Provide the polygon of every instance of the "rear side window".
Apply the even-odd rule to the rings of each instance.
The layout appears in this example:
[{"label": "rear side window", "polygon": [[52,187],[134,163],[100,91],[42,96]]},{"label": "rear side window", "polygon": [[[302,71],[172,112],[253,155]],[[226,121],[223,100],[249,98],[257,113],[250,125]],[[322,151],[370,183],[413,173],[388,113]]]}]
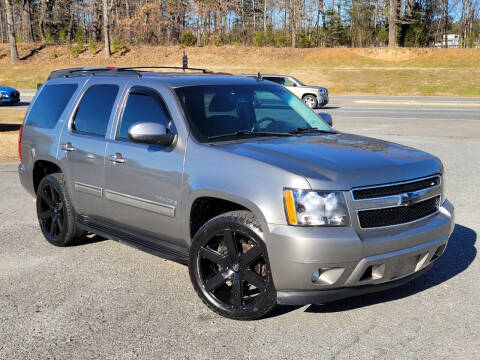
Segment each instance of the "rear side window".
[{"label": "rear side window", "polygon": [[105,136],[111,114],[119,88],[117,85],[107,84],[103,84],[101,85],[95,85],[89,88],[85,93],[78,107],[73,121],[72,128],[75,131],[82,133],[99,136]]},{"label": "rear side window", "polygon": [[61,115],[78,86],[77,84],[59,84],[55,85],[44,85],[38,97],[32,107],[26,120],[25,124],[37,127],[51,129],[55,127]]},{"label": "rear side window", "polygon": [[139,87],[135,87],[130,90],[128,97],[122,116],[119,130],[116,138],[120,140],[128,140],[128,130],[134,123],[143,121],[148,122],[154,122],[162,124],[167,129],[170,121],[168,114],[162,99],[160,97],[154,90],[147,88]]}]

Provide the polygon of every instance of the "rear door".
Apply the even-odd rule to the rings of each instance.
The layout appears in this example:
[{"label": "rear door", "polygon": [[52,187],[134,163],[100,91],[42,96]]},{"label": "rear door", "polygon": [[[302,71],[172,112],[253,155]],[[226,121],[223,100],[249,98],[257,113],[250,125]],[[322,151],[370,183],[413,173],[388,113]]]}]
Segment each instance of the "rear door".
[{"label": "rear door", "polygon": [[89,81],[85,87],[85,91],[79,100],[66,128],[62,133],[60,142],[59,157],[66,175],[67,186],[70,190],[72,200],[75,208],[78,213],[94,217],[102,217],[104,209],[102,197],[105,178],[105,171],[104,167],[105,161],[106,135],[109,128],[110,119],[113,118],[114,108],[121,89],[121,82],[111,78],[106,81],[96,79]]},{"label": "rear door", "polygon": [[163,124],[171,133],[176,133],[175,125],[164,100],[164,93],[169,91],[165,88],[153,89],[154,83],[149,87],[145,81],[138,85],[133,82],[125,97],[116,128],[112,129],[111,138],[107,141],[106,164],[105,206],[108,208],[109,220],[115,223],[121,228],[143,234],[150,238],[159,238],[175,243],[184,243],[181,224],[178,220],[178,210],[181,199],[183,162],[185,149],[178,140],[172,145],[167,147],[153,144],[133,143],[128,138],[128,130],[132,124],[139,122],[157,122]]}]

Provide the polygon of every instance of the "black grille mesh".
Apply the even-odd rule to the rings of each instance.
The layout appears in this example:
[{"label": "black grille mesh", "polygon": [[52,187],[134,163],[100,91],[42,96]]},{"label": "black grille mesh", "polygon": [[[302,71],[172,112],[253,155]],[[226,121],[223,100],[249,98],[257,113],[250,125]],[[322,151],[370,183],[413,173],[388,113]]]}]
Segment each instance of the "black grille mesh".
[{"label": "black grille mesh", "polygon": [[381,187],[376,187],[372,188],[364,189],[353,190],[353,195],[356,200],[372,198],[399,194],[429,188],[440,184],[440,176],[434,176],[429,178],[414,182],[396,185],[392,185]]},{"label": "black grille mesh", "polygon": [[409,206],[404,206],[370,210],[364,210],[358,212],[359,221],[362,228],[369,228],[396,225],[420,219],[436,212],[439,206],[440,196],[438,196],[433,198],[419,202]]}]

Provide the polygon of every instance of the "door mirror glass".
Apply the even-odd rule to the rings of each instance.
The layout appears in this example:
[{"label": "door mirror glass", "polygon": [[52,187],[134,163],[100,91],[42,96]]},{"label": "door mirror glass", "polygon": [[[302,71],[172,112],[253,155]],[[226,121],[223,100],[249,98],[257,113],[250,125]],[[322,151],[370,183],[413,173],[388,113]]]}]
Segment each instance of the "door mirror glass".
[{"label": "door mirror glass", "polygon": [[317,113],[318,116],[325,122],[330,126],[334,125],[333,124],[332,116],[330,114],[326,113]]},{"label": "door mirror glass", "polygon": [[175,135],[168,132],[164,125],[159,123],[153,122],[141,122],[133,124],[128,131],[128,135],[129,139],[133,142],[168,146],[172,144],[174,140]]}]

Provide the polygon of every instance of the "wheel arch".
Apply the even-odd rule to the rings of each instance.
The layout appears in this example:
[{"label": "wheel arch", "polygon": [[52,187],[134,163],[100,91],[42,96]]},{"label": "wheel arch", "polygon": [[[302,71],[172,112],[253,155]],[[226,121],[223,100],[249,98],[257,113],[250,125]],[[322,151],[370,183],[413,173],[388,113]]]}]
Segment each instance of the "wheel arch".
[{"label": "wheel arch", "polygon": [[188,230],[187,238],[190,245],[195,234],[202,225],[214,217],[227,212],[235,210],[247,210],[254,214],[260,223],[263,231],[268,229],[266,220],[261,210],[256,204],[249,200],[232,194],[214,191],[199,191],[192,197],[188,203],[186,214],[186,222],[188,226],[184,227]]},{"label": "wheel arch", "polygon": [[55,162],[50,159],[37,159],[33,165],[32,172],[33,188],[36,193],[41,180],[46,176],[53,173],[63,173],[63,171],[59,164]]}]

